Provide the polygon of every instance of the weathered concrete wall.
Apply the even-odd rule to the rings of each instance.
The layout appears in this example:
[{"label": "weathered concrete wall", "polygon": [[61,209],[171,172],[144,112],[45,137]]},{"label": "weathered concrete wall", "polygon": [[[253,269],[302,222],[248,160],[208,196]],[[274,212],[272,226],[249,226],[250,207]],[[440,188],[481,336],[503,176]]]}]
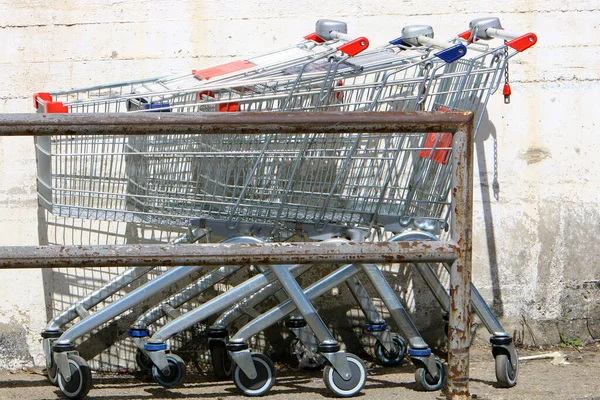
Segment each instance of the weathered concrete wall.
[{"label": "weathered concrete wall", "polygon": [[[598,219],[599,187],[595,101],[600,95],[598,13],[600,6],[597,1],[514,1],[494,2],[466,1],[443,5],[433,1],[411,1],[395,2],[350,0],[261,2],[256,0],[238,1],[118,1],[58,1],[20,0],[0,3],[0,65],[3,73],[0,88],[0,112],[31,112],[31,93],[38,91],[63,89],[184,71],[284,46],[312,31],[315,20],[324,16],[348,21],[351,32],[365,35],[376,45],[397,36],[403,25],[423,22],[435,26],[438,38],[464,31],[471,17],[499,15],[506,28],[538,33],[539,43],[514,61],[510,69],[513,94],[510,106],[504,105],[500,94],[491,99],[485,124],[476,143],[478,175],[474,208],[475,223],[474,280],[511,332],[514,328],[529,344],[533,340],[523,321],[530,326],[537,342],[557,342],[560,334],[585,340],[599,337],[600,268],[594,247]],[[106,272],[90,272],[83,281],[79,276],[28,271],[3,271],[0,275],[0,367],[43,362],[38,334],[51,314],[70,302],[71,296],[82,293],[110,275]],[[39,231],[35,187],[35,158],[32,139],[0,138],[0,219],[4,228],[0,233],[0,245],[31,245],[44,242],[126,242],[128,235],[95,235],[87,224],[52,220]],[[420,327],[436,326],[437,317],[423,315],[419,292],[404,290],[402,294],[414,311],[421,315]],[[106,365],[117,368],[114,355],[106,355]],[[493,196],[496,161],[499,197]]]}]

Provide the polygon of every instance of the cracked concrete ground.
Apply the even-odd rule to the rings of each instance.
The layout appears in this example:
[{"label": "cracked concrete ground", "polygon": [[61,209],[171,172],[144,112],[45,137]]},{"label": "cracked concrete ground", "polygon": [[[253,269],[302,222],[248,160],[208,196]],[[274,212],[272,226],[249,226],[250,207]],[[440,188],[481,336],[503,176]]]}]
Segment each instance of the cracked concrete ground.
[{"label": "cracked concrete ground", "polygon": [[[474,399],[540,400],[544,399],[593,399],[600,400],[600,343],[578,350],[574,347],[540,350],[520,350],[520,356],[561,352],[565,357],[566,363],[550,359],[541,359],[521,361],[518,385],[510,389],[497,388],[495,381],[493,360],[488,348],[476,347],[472,348],[470,391]],[[123,374],[93,374],[94,385],[89,394],[88,400],[203,399],[223,399],[230,400],[243,399],[231,381],[211,381],[211,373],[190,373],[182,386],[166,390],[146,377]],[[407,363],[395,368],[385,368],[368,362],[369,376],[362,394],[357,398],[382,400],[395,399],[435,400],[445,398],[441,391],[427,393],[415,391],[414,368]],[[277,383],[265,398],[293,400],[306,400],[333,397],[323,384],[321,371],[301,371],[282,365],[277,365]],[[64,399],[59,390],[48,383],[40,370],[0,372],[0,399],[38,400],[45,399]]]}]

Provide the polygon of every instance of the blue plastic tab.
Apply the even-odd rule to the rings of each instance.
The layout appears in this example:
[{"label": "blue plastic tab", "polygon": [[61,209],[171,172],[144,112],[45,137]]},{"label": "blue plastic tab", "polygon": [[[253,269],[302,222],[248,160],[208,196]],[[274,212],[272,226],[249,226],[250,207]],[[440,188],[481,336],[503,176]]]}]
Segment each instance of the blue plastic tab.
[{"label": "blue plastic tab", "polygon": [[156,102],[158,103],[144,104],[144,109],[150,110],[150,112],[171,112],[170,104],[167,102]]},{"label": "blue plastic tab", "polygon": [[167,347],[166,343],[147,343],[144,345],[144,349],[147,351],[158,351],[165,350],[168,348]]},{"label": "blue plastic tab", "polygon": [[148,329],[141,329],[133,328],[128,330],[128,336],[131,337],[146,337],[150,336],[150,333]]},{"label": "blue plastic tab", "polygon": [[390,44],[395,45],[403,45],[404,43],[401,36],[397,38],[389,41]]},{"label": "blue plastic tab", "polygon": [[458,44],[440,51],[440,52],[433,54],[437,57],[448,63],[455,61],[466,55],[467,51],[466,47],[462,44]]},{"label": "blue plastic tab", "polygon": [[385,331],[387,328],[387,324],[385,323],[374,323],[372,324],[366,324],[365,327],[368,332],[378,332]]},{"label": "blue plastic tab", "polygon": [[417,349],[409,348],[408,351],[409,356],[412,357],[428,357],[431,355],[431,351],[429,348],[421,349]]}]

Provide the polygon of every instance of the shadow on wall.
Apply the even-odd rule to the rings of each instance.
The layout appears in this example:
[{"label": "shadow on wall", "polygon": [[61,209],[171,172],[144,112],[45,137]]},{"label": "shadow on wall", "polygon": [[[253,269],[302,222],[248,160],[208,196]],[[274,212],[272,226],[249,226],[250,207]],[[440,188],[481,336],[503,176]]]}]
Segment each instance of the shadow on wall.
[{"label": "shadow on wall", "polygon": [[[475,154],[477,163],[476,170],[479,175],[482,203],[488,253],[488,260],[490,271],[493,298],[492,303],[492,310],[497,317],[503,317],[504,311],[498,268],[498,260],[492,208],[492,194],[497,201],[500,195],[500,189],[498,180],[497,157],[497,134],[496,129],[488,115],[487,108],[483,108],[474,142],[475,148]],[[485,142],[489,140],[493,140],[493,152],[491,155],[493,163],[493,182],[489,183],[488,158],[490,155],[485,153]]]}]

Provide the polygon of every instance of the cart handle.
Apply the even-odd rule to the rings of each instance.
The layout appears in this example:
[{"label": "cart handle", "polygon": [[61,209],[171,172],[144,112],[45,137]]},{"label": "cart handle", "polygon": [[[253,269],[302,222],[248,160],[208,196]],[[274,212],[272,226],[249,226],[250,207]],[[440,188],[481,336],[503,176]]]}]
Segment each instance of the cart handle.
[{"label": "cart handle", "polygon": [[438,39],[434,39],[434,34],[432,26],[422,25],[410,25],[412,26],[407,26],[402,29],[402,36],[389,42],[390,44],[397,45],[404,44],[417,47],[422,46],[429,46],[441,49],[439,52],[434,54],[437,57],[448,63],[450,63],[464,56],[467,51],[466,47],[461,43],[451,43]]},{"label": "cart handle", "polygon": [[460,33],[458,36],[470,42],[480,39],[488,40],[494,38],[502,39],[506,41],[506,45],[520,52],[525,50],[537,43],[537,36],[533,33],[528,33],[522,34],[517,32],[505,30],[502,27],[498,18],[494,17],[486,17],[473,20],[470,23],[470,30]]}]

